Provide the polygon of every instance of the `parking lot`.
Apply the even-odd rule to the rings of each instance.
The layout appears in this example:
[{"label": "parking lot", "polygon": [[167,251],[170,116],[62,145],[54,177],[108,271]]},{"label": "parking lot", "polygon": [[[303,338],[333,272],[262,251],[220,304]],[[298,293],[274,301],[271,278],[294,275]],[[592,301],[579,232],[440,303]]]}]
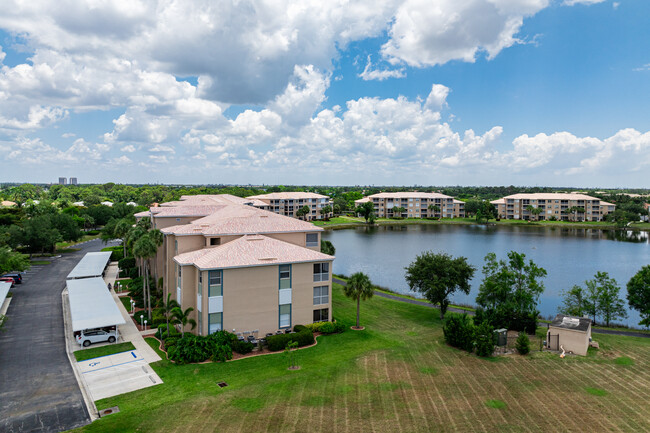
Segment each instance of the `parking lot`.
[{"label": "parking lot", "polygon": [[90,420],[82,395],[65,350],[61,292],[65,284],[65,278],[83,255],[90,251],[98,251],[105,246],[101,241],[95,240],[76,246],[81,251],[65,254],[57,258],[48,258],[50,265],[37,265],[23,274],[23,283],[12,289],[13,296],[7,312],[8,320],[0,336],[0,431],[11,432],[37,431],[42,432],[60,432],[87,424]]}]

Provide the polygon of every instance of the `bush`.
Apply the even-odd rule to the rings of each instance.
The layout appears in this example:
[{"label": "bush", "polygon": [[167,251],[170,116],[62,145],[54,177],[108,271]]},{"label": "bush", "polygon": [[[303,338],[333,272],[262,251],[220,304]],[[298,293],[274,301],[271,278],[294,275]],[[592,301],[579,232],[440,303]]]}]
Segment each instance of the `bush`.
[{"label": "bush", "polygon": [[240,354],[247,354],[251,352],[253,350],[254,346],[251,342],[247,341],[244,341],[238,340],[233,343],[232,348],[233,351]]},{"label": "bush", "polygon": [[163,345],[165,350],[169,352],[170,348],[174,347],[179,339],[179,337],[175,336],[170,336],[169,338],[165,338],[163,341]]},{"label": "bush", "polygon": [[232,359],[232,350],[229,346],[225,345],[218,345],[213,348],[210,358],[213,362],[225,362],[228,360]]},{"label": "bush", "polygon": [[467,314],[460,315],[452,314],[444,319],[443,331],[446,342],[450,345],[470,352],[473,350],[474,340],[474,325],[471,323]]},{"label": "bush", "polygon": [[334,322],[334,328],[335,328],[334,332],[336,333],[340,333],[345,331],[346,330],[346,326],[343,323],[339,322]]},{"label": "bush", "polygon": [[524,355],[528,354],[530,351],[530,343],[529,338],[527,334],[523,332],[520,332],[516,341],[515,346],[519,354]]},{"label": "bush", "polygon": [[176,344],[169,349],[168,354],[169,359],[172,360],[178,364],[195,363],[202,362],[211,357],[212,353],[208,345],[205,337],[196,336],[192,334],[187,334],[182,338],[177,339]]},{"label": "bush", "polygon": [[313,332],[320,332],[320,329],[323,322],[317,322],[313,323],[305,325],[307,328]]},{"label": "bush", "polygon": [[92,236],[100,234],[100,231],[98,230],[90,230],[84,233],[91,236]]},{"label": "bush", "polygon": [[331,322],[323,322],[321,326],[320,327],[320,332],[322,332],[324,334],[330,334],[335,332],[335,328],[333,323]]},{"label": "bush", "polygon": [[494,329],[491,325],[484,321],[479,327],[475,327],[475,332],[476,350],[478,356],[486,357],[491,356],[494,351],[495,345],[495,338]]},{"label": "bush", "polygon": [[[166,322],[162,324],[158,325],[158,329],[154,335],[157,338],[161,340],[167,338],[167,327]],[[170,331],[169,333],[170,337],[173,336],[180,336],[180,332],[173,326],[170,326]]]},{"label": "bush", "polygon": [[269,350],[274,351],[284,350],[289,342],[293,341],[298,343],[298,347],[310,345],[314,343],[314,339],[313,332],[309,328],[302,326],[300,331],[295,333],[270,336],[266,338]]}]

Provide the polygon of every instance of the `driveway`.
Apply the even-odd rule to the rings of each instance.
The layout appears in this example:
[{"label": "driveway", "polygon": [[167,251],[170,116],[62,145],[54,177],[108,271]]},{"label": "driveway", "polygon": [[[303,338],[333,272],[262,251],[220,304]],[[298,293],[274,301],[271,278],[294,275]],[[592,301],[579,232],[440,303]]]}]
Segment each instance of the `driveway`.
[{"label": "driveway", "polygon": [[65,285],[66,276],[87,252],[98,251],[105,246],[100,240],[94,240],[76,247],[82,251],[65,254],[58,258],[52,259],[52,263],[30,273],[23,283],[12,290],[14,294],[7,313],[8,318],[4,332],[0,333],[0,432],[58,432],[82,426],[90,422],[84,401],[65,350],[61,292]]}]

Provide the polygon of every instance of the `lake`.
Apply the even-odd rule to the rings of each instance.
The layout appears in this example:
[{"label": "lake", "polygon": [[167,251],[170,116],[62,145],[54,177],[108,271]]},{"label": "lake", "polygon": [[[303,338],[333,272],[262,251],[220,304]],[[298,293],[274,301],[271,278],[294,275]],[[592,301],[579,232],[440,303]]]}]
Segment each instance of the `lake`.
[{"label": "lake", "polygon": [[[373,283],[398,292],[420,297],[410,291],[404,277],[404,268],[410,264],[418,254],[428,250],[466,257],[477,269],[469,295],[455,294],[451,302],[473,305],[483,276],[481,272],[485,256],[490,252],[496,253],[498,259],[506,259],[506,254],[512,250],[523,253],[538,265],[546,269],[548,274],[544,281],[545,291],[540,300],[539,309],[543,317],[554,316],[562,302],[560,293],[576,284],[584,286],[585,280],[592,279],[597,271],[604,271],[617,280],[621,290],[620,295],[627,305],[625,286],[629,280],[642,266],[650,264],[650,241],[647,232],[620,231],[553,227],[492,225],[428,225],[422,224],[351,228],[325,231],[322,238],[332,242],[336,248],[335,273],[347,275],[360,271],[369,275]],[[628,309],[629,317],[616,322],[636,327],[640,319],[636,311]]]}]

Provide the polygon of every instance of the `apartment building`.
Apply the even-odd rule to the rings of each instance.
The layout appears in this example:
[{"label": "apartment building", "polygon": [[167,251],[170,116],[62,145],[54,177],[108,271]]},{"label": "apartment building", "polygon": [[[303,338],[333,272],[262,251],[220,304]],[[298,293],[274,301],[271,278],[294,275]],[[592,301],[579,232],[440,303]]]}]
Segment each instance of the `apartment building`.
[{"label": "apartment building", "polygon": [[164,299],[169,294],[180,303],[183,309],[193,307],[192,318],[199,324],[193,332],[202,336],[223,329],[245,336],[250,334],[262,337],[268,333],[291,328],[295,325],[331,320],[331,277],[333,257],[320,252],[320,240],[322,229],[309,223],[256,208],[250,200],[228,195],[183,196],[179,201],[164,203],[147,211],[136,214],[136,218],[151,217],[153,226],[164,233],[164,241],[155,259],[158,272],[163,278]]},{"label": "apartment building", "polygon": [[491,202],[496,207],[499,218],[510,219],[517,219],[537,221],[554,219],[565,221],[603,221],[605,216],[615,211],[615,205],[587,195],[576,193],[533,193],[527,194],[523,193],[507,196]]},{"label": "apartment building", "polygon": [[[429,217],[444,218],[457,218],[465,216],[464,202],[457,200],[452,197],[438,193],[416,192],[384,192],[382,193],[374,194],[355,201],[357,206],[365,202],[372,201],[374,205],[374,211],[376,216],[382,218],[388,218],[398,216],[406,218],[425,218]],[[393,208],[402,208],[405,210],[398,215],[394,212]]]},{"label": "apartment building", "polygon": [[333,213],[323,214],[321,211],[323,207],[332,205],[330,198],[324,195],[308,192],[284,192],[280,193],[272,193],[247,197],[247,199],[252,201],[252,205],[261,209],[268,210],[277,214],[297,218],[297,212],[305,206],[309,207],[309,213],[303,217],[307,221],[323,219],[331,217]]}]

